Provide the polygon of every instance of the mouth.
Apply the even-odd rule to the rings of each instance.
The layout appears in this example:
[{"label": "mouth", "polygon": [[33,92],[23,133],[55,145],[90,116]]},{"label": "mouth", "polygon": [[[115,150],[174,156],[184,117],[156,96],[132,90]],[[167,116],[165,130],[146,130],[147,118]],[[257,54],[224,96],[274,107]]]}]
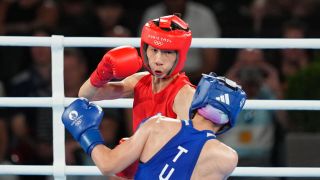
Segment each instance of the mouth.
[{"label": "mouth", "polygon": [[156,70],[154,71],[155,75],[159,76],[163,74],[163,72],[159,70]]}]

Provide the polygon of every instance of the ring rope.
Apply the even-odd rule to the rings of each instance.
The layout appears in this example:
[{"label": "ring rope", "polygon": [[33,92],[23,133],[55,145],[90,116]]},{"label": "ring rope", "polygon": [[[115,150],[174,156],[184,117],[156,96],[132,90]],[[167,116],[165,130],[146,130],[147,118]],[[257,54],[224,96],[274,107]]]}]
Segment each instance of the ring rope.
[{"label": "ring rope", "polygon": [[[291,38],[193,38],[192,41],[191,48],[237,48],[235,49],[243,48],[266,49],[279,49],[290,48],[313,49],[320,49],[320,39],[318,38],[299,39]],[[100,37],[63,37],[63,47],[99,47],[103,48],[108,47],[117,47],[117,46],[129,44],[136,47],[140,47],[140,38]],[[21,36],[0,36],[0,46],[35,46],[50,47],[52,43],[52,39],[55,35],[51,37],[43,37]]]},{"label": "ring rope", "polygon": [[[231,176],[235,176],[242,177],[240,176],[251,177],[320,177],[320,168],[294,167],[276,167],[278,168],[272,167],[237,167],[231,175]],[[14,174],[15,175],[35,175],[33,174],[42,175],[53,175],[53,166],[45,165],[1,165],[0,171],[0,175]],[[102,175],[98,168],[95,166],[65,166],[65,171],[64,171],[66,175],[76,175],[80,176],[93,175]]]},{"label": "ring rope", "polygon": [[[247,100],[244,109],[249,110],[320,110],[320,100]],[[22,97],[16,98],[0,97],[0,107],[52,107],[52,99],[54,98],[48,97]],[[124,98],[120,99],[110,100],[95,101],[95,103],[105,108],[132,108],[133,102],[133,98]],[[63,103],[64,107],[68,106],[71,102],[75,100],[75,98],[65,97]]]}]

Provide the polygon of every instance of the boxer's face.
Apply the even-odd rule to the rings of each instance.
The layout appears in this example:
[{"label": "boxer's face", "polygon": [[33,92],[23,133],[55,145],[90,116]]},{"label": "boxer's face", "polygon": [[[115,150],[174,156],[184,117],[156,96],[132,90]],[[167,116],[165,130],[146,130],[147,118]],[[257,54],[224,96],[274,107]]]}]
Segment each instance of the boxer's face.
[{"label": "boxer's face", "polygon": [[177,54],[176,51],[172,50],[161,50],[153,47],[149,45],[147,49],[147,56],[149,63],[149,65],[154,75],[159,78],[164,78],[169,73],[173,66],[177,58]]}]

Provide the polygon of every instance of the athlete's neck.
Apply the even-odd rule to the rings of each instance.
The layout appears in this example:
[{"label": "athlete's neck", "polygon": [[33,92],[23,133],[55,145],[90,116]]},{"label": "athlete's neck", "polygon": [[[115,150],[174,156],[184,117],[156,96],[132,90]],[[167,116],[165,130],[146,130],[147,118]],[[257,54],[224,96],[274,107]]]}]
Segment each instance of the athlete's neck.
[{"label": "athlete's neck", "polygon": [[178,75],[179,74],[177,74],[173,76],[168,78],[157,78],[156,76],[152,76],[152,89],[153,93],[157,93],[161,91],[171,83]]},{"label": "athlete's neck", "polygon": [[217,132],[220,128],[220,126],[215,124],[208,120],[203,117],[197,113],[196,113],[193,119],[192,120],[194,128],[201,131],[202,130],[210,130],[214,132]]}]

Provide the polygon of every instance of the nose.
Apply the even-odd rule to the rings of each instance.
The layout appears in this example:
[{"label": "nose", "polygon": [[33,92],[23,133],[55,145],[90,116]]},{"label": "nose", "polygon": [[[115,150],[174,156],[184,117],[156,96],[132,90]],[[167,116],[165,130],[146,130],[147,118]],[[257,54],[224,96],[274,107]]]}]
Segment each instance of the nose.
[{"label": "nose", "polygon": [[155,56],[155,61],[156,65],[161,66],[159,65],[163,65],[163,60],[162,53],[163,52],[159,51],[155,54],[154,58]]}]

